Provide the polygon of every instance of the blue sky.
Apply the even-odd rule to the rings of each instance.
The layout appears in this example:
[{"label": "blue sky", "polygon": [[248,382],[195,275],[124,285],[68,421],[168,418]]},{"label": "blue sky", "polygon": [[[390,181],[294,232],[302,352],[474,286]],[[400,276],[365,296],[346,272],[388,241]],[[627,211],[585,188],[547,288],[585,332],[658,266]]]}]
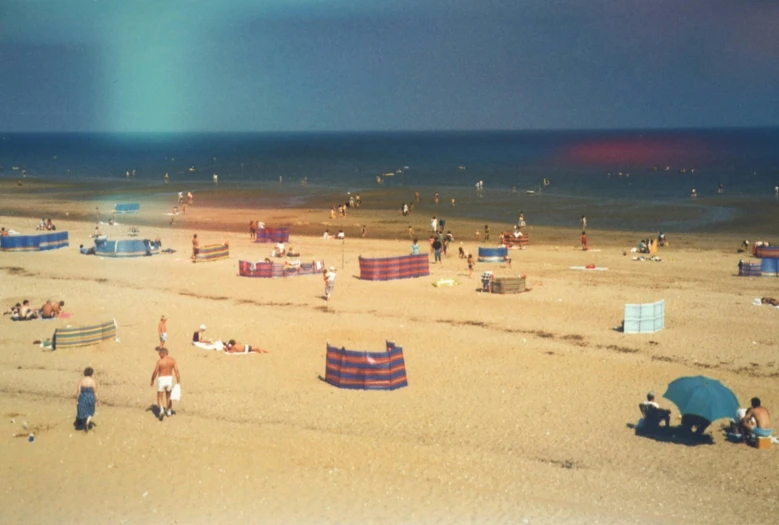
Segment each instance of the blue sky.
[{"label": "blue sky", "polygon": [[771,0],[453,0],[188,0],[1,0],[0,5],[0,131],[299,131],[718,127],[779,125],[779,2]]}]

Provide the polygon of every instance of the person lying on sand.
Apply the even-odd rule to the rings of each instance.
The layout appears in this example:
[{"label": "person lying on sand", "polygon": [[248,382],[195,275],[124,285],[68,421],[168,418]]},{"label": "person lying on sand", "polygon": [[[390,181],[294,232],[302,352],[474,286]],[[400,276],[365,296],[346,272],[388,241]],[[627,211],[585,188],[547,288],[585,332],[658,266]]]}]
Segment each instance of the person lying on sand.
[{"label": "person lying on sand", "polygon": [[250,345],[237,342],[232,338],[225,347],[224,352],[230,354],[269,353],[269,351],[262,349],[255,345],[255,346]]},{"label": "person lying on sand", "polygon": [[768,304],[772,306],[779,306],[779,302],[777,299],[770,297],[762,297],[761,299],[761,303],[764,304]]},{"label": "person lying on sand", "polygon": [[21,308],[21,303],[16,303],[15,305],[8,310],[4,312],[3,311],[3,315],[10,315],[12,319],[18,319],[20,310]]}]

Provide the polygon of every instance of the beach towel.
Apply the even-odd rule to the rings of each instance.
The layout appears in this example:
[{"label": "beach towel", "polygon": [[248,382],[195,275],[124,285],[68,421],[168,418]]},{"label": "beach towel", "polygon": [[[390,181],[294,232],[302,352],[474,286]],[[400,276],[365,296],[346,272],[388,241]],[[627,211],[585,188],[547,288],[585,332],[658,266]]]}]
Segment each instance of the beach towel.
[{"label": "beach towel", "polygon": [[439,279],[439,280],[432,283],[432,285],[438,287],[459,285],[459,282],[453,279]]},{"label": "beach towel", "polygon": [[224,348],[222,341],[215,341],[211,343],[196,342],[192,342],[192,345],[201,349],[207,350],[218,351],[222,351]]},{"label": "beach towel", "polygon": [[604,271],[609,269],[606,267],[600,267],[576,266],[572,266],[568,269],[577,270],[599,271]]},{"label": "beach towel", "polygon": [[762,298],[755,298],[752,304],[756,306],[764,306],[764,305],[770,308],[779,308],[779,306],[774,306],[768,303],[763,303],[761,299]]}]

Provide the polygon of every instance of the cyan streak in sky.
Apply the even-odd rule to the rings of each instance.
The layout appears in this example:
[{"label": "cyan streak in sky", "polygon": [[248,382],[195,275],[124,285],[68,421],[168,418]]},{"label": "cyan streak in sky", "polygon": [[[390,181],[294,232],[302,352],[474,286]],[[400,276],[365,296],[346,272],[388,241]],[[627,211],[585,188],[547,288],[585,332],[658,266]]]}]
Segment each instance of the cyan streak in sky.
[{"label": "cyan streak in sky", "polygon": [[152,131],[222,131],[615,128],[745,126],[779,126],[779,100],[774,93],[779,81],[779,40],[776,36],[779,2],[711,0],[621,0],[396,0],[389,2],[346,0],[95,0],[0,0],[0,130]]}]

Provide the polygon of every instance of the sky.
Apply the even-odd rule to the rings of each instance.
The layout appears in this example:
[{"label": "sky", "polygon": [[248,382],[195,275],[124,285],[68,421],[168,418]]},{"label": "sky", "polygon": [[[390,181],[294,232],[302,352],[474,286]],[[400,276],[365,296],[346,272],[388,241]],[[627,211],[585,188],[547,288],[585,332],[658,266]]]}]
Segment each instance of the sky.
[{"label": "sky", "polygon": [[620,129],[779,126],[779,0],[0,0],[0,131],[148,132],[493,130],[500,129]]}]

